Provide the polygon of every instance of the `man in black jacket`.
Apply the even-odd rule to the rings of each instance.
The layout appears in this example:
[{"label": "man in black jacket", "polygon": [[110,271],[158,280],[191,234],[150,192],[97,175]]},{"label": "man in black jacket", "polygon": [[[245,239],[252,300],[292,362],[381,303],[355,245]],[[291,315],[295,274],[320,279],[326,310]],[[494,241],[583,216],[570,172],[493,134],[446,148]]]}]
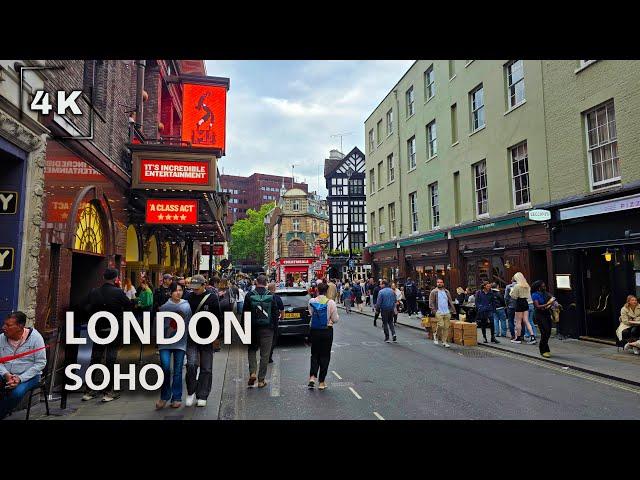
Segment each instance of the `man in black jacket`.
[{"label": "man in black jacket", "polygon": [[407,313],[410,318],[413,314],[418,314],[417,304],[418,287],[417,287],[411,278],[408,278],[405,285],[405,296],[407,303]]},{"label": "man in black jacket", "polygon": [[[204,345],[198,344],[188,337],[187,344],[187,368],[186,377],[187,393],[186,406],[192,406],[196,400],[198,407],[205,407],[212,387],[212,368],[214,352],[213,343]],[[221,326],[224,320],[219,301],[218,294],[206,291],[206,279],[201,275],[194,275],[189,286],[193,291],[188,299],[193,316],[198,312],[207,311],[214,314]],[[198,320],[197,330],[199,337],[205,338],[211,335],[211,323],[205,319]],[[198,366],[201,372],[197,376]]]},{"label": "man in black jacket", "polygon": [[[115,282],[119,275],[117,270],[109,268],[102,274],[105,282],[101,287],[93,289],[89,294],[87,302],[89,315],[102,311],[106,311],[112,313],[118,321],[119,333],[114,341],[106,345],[93,344],[90,364],[101,364],[104,357],[104,363],[110,373],[110,380],[103,394],[102,402],[111,402],[119,397],[119,393],[113,391],[114,366],[116,361],[118,350],[122,341],[123,312],[132,311],[136,302],[128,298],[122,289],[116,286]],[[110,334],[110,323],[105,319],[100,319],[96,325],[96,331],[102,339]],[[87,386],[82,400],[87,401],[96,397],[98,392],[92,390]]]},{"label": "man in black jacket", "polygon": [[167,272],[163,276],[162,284],[154,290],[153,301],[152,318],[155,317],[155,313],[159,310],[159,308],[167,302],[171,295],[170,291],[170,287],[173,281],[173,276]]}]

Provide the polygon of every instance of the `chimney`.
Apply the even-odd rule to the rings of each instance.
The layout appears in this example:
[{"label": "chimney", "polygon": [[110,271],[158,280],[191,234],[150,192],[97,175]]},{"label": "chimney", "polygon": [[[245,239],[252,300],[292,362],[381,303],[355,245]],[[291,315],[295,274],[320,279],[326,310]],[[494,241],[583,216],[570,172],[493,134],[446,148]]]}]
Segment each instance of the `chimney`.
[{"label": "chimney", "polygon": [[344,156],[341,152],[335,149],[332,149],[330,152],[330,157],[328,158],[335,160],[340,160],[345,157]]}]

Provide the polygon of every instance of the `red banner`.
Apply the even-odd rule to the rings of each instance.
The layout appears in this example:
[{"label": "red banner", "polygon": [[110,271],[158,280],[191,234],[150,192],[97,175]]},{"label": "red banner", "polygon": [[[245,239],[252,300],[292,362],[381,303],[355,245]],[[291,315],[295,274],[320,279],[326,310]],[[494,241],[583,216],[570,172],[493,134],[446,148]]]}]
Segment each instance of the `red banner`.
[{"label": "red banner", "polygon": [[212,247],[213,255],[215,256],[224,255],[224,245],[213,245]]},{"label": "red banner", "polygon": [[226,88],[221,86],[215,86],[183,83],[183,107],[182,130],[182,140],[190,142],[196,147],[216,148],[225,149],[226,99]]},{"label": "red banner", "polygon": [[202,185],[207,185],[209,182],[209,162],[183,161],[171,161],[156,159],[142,159],[140,163],[140,182],[159,183]]},{"label": "red banner", "polygon": [[281,265],[308,265],[312,264],[314,260],[312,259],[307,259],[301,258],[303,259],[281,259],[280,262]]},{"label": "red banner", "polygon": [[198,216],[198,200],[176,200],[168,199],[162,200],[148,199],[146,206],[146,224],[180,224],[184,225],[191,224],[197,224]]}]

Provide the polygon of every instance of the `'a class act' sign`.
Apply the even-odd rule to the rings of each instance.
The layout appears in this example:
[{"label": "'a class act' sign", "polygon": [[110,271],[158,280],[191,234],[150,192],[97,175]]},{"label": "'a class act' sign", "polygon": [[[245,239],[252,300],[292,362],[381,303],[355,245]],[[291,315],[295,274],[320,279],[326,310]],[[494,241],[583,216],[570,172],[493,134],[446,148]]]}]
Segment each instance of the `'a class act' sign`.
[{"label": "'a class act' sign", "polygon": [[198,200],[148,199],[146,206],[146,223],[151,224],[179,224],[183,225],[192,224],[197,224],[198,216]]}]

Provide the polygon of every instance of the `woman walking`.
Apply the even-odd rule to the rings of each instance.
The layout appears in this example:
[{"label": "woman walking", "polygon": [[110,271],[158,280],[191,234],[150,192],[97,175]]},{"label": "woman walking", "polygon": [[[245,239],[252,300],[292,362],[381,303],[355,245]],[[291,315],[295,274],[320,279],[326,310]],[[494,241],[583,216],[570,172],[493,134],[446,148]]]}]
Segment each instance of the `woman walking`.
[{"label": "woman walking", "polygon": [[318,287],[318,296],[309,300],[309,311],[311,315],[310,337],[311,343],[311,362],[310,375],[308,387],[312,389],[315,388],[316,380],[319,380],[319,389],[323,391],[326,387],[325,380],[327,374],[330,361],[331,349],[333,338],[333,325],[339,321],[336,303],[332,300],[329,300],[326,295],[329,286],[325,283],[321,283]]},{"label": "woman walking", "polygon": [[[164,380],[161,389],[161,399],[156,402],[156,409],[163,409],[170,399],[172,409],[181,407],[182,391],[182,372],[187,345],[188,326],[192,313],[189,303],[182,298],[183,291],[182,286],[174,282],[170,287],[170,299],[159,308],[159,312],[170,312],[177,313],[185,321],[185,330],[181,338],[175,343],[158,345],[161,367],[164,374]],[[164,338],[172,338],[177,332],[177,325],[175,320],[166,317],[164,321]],[[173,358],[173,375],[171,371],[172,356]]]},{"label": "woman walking", "polygon": [[350,314],[351,312],[352,289],[349,283],[345,283],[343,289],[342,295],[341,297],[344,304],[345,310],[347,314]]},{"label": "woman walking", "polygon": [[393,283],[391,287],[396,296],[396,304],[395,306],[393,319],[394,325],[398,325],[397,324],[398,313],[401,305],[402,293],[395,283]]},{"label": "woman walking", "polygon": [[356,307],[359,313],[362,313],[363,307],[363,298],[362,300],[363,292],[363,286],[362,282],[355,281],[353,288],[353,292],[355,296],[355,301]]},{"label": "woman walking", "polygon": [[532,294],[532,298],[535,310],[535,321],[539,327],[541,336],[539,345],[539,349],[542,356],[546,358],[550,357],[551,355],[548,343],[551,333],[552,324],[551,313],[551,308],[556,299],[546,291],[546,284],[542,281],[536,281],[531,285]]},{"label": "woman walking", "polygon": [[521,272],[517,272],[513,277],[516,283],[516,285],[510,290],[510,296],[516,301],[515,314],[515,330],[516,338],[510,342],[521,344],[523,341],[522,328],[524,323],[530,335],[529,344],[533,344],[537,343],[528,317],[529,315],[529,302],[532,302],[531,295],[531,289],[524,276]]}]

